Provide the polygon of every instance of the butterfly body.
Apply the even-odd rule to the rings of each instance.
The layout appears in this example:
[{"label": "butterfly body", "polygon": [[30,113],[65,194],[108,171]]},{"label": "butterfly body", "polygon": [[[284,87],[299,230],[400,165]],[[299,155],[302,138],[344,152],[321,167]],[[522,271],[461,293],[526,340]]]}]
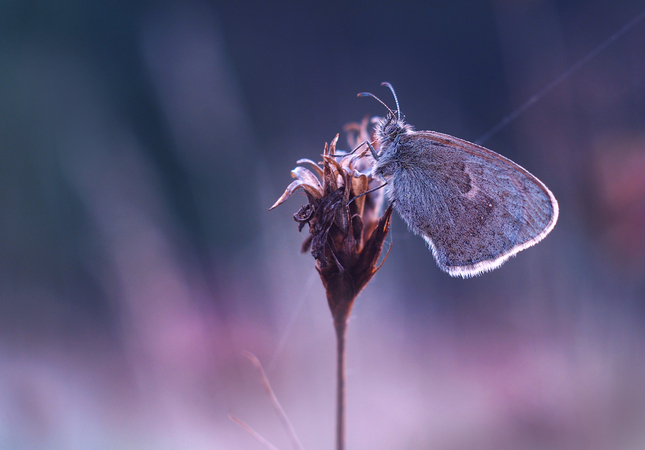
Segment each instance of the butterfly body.
[{"label": "butterfly body", "polygon": [[399,117],[391,113],[376,124],[375,131],[379,151],[372,170],[375,175],[383,177],[388,183],[388,196],[411,230],[426,240],[440,268],[453,276],[469,277],[497,268],[511,256],[543,239],[554,228],[558,215],[558,204],[552,193],[540,180],[512,161],[486,148],[455,137],[431,131],[416,131]]}]

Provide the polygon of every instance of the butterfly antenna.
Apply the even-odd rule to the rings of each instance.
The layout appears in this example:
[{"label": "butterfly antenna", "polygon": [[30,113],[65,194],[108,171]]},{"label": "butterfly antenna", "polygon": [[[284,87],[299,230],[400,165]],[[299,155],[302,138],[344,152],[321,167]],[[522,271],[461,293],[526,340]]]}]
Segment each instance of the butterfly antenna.
[{"label": "butterfly antenna", "polygon": [[392,116],[393,117],[395,116],[394,112],[391,109],[391,108],[380,99],[373,94],[368,92],[364,92],[356,94],[359,97],[363,97],[370,96],[372,97],[382,104],[389,112]]},{"label": "butterfly antenna", "polygon": [[397,112],[397,119],[401,121],[400,113],[400,109],[398,99],[394,89],[392,85],[388,82],[382,82],[381,84],[382,86],[386,86],[389,88],[393,95],[396,104]]}]

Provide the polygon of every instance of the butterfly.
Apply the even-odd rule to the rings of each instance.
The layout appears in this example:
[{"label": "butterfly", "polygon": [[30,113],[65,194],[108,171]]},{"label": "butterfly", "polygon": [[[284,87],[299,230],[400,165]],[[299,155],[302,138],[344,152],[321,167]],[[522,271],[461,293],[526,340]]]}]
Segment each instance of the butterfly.
[{"label": "butterfly", "polygon": [[542,240],[555,226],[559,213],[558,202],[552,193],[539,179],[511,160],[482,146],[449,135],[431,131],[416,131],[401,118],[398,101],[393,88],[389,83],[382,83],[392,91],[397,106],[396,115],[386,104],[371,93],[361,93],[357,95],[374,97],[388,109],[388,115],[377,122],[374,129],[378,152],[370,145],[373,157],[372,175],[385,179],[388,197],[409,228],[427,242],[439,267],[452,276],[471,277],[499,267],[510,257]]}]

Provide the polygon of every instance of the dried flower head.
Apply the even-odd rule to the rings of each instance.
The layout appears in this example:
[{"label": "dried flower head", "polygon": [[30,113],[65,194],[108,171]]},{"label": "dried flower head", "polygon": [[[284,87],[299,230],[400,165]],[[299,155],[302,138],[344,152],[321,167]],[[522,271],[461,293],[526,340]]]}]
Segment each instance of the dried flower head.
[{"label": "dried flower head", "polygon": [[[383,200],[383,189],[369,191],[383,181],[372,179],[367,145],[361,152],[343,153],[336,151],[338,134],[329,145],[325,144],[321,163],[302,158],[296,163],[309,165],[312,170],[299,166],[292,170],[292,175],[295,179],[270,209],[274,208],[286,201],[295,192],[300,189],[306,194],[308,201],[294,216],[300,231],[307,223],[310,234],[303,244],[302,251],[310,250],[316,261],[316,266],[326,291],[328,300],[335,322],[346,322],[354,300],[379,268],[377,264],[389,229],[392,206],[379,218]],[[350,124],[345,128],[350,134],[349,144],[353,147],[358,143],[368,140],[367,127],[370,121],[366,118],[361,124]]]}]

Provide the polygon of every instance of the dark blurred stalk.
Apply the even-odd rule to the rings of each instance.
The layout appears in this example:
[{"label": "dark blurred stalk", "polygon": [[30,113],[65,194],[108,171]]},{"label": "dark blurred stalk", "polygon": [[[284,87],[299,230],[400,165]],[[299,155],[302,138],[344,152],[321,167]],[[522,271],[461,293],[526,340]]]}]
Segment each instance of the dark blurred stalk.
[{"label": "dark blurred stalk", "polygon": [[340,323],[335,321],[335,327],[337,338],[337,392],[336,399],[337,403],[336,414],[336,450],[345,450],[345,349],[347,325],[347,321]]}]

